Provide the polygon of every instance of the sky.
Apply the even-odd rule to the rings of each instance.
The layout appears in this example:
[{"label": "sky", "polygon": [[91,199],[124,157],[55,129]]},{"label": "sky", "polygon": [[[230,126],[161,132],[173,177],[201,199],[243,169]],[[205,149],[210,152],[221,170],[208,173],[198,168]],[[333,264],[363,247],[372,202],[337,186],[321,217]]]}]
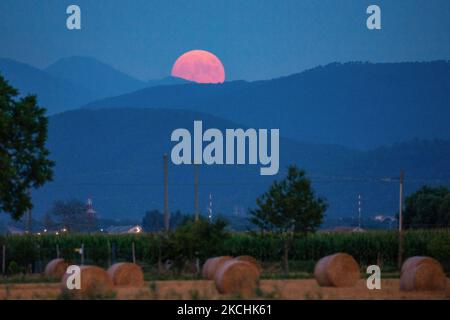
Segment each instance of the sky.
[{"label": "sky", "polygon": [[[299,72],[306,69],[333,62],[361,61],[384,62],[450,60],[450,0],[398,0],[378,1],[356,0],[187,0],[137,0],[129,1],[107,0],[40,0],[0,0],[0,56],[14,59],[43,69],[60,58],[75,55],[93,57],[142,80],[158,79],[169,75],[173,64],[180,55],[192,49],[201,49],[210,51],[220,58],[224,66],[227,80],[243,79],[247,80],[268,79]],[[372,4],[380,5],[382,14],[382,30],[368,30],[366,26],[366,8]],[[72,3],[81,7],[82,29],[69,31],[66,27],[66,7]]]}]

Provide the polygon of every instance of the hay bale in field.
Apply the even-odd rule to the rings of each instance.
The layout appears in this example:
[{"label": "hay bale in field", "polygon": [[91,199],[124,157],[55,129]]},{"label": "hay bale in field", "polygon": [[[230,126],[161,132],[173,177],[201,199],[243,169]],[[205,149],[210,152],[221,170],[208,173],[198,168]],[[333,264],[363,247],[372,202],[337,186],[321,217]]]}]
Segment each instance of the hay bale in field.
[{"label": "hay bale in field", "polygon": [[102,268],[95,266],[80,266],[80,279],[81,289],[73,289],[71,290],[67,288],[67,279],[71,275],[65,274],[62,280],[61,285],[62,294],[67,296],[71,298],[94,299],[111,298],[114,292],[113,289],[113,283],[107,272]]},{"label": "hay bale in field", "polygon": [[65,273],[67,269],[68,265],[69,264],[63,260],[65,259],[61,259],[57,258],[59,259],[54,259],[49,262],[46,266],[44,271],[44,275],[47,277],[51,277],[61,279]]},{"label": "hay bale in field", "polygon": [[330,255],[323,258],[318,261],[315,267],[314,274],[316,280],[320,286],[331,287],[351,287],[355,285],[360,277],[360,272],[359,265],[351,255],[344,253],[335,253],[337,254]]},{"label": "hay bale in field", "polygon": [[207,260],[204,264],[202,268],[202,275],[204,279],[213,280],[214,280],[217,270],[227,261],[233,259],[231,256],[221,256],[219,257],[214,257]]},{"label": "hay bale in field", "polygon": [[109,267],[107,271],[108,274],[112,280],[114,285],[121,286],[141,287],[144,283],[144,278],[142,270],[140,266],[136,264],[123,262],[124,263],[117,263]]},{"label": "hay bale in field", "polygon": [[244,261],[252,264],[257,268],[260,273],[262,270],[261,264],[257,261],[257,259],[251,256],[247,255],[243,255],[241,256],[236,257],[233,259],[240,261]]},{"label": "hay bale in field", "polygon": [[401,270],[401,274],[402,274],[407,270],[424,264],[429,265],[441,266],[439,262],[437,260],[430,257],[422,256],[415,256],[407,259],[403,264]]},{"label": "hay bale in field", "polygon": [[245,261],[231,260],[227,260],[217,271],[215,277],[215,286],[219,293],[224,294],[235,294],[244,297],[248,297],[254,294],[255,289],[257,288],[260,272],[254,264]]},{"label": "hay bale in field", "polygon": [[400,281],[400,289],[404,291],[423,291],[427,290],[434,291],[445,290],[447,279],[441,264],[435,259],[429,257],[415,256],[417,257],[412,257],[406,260],[402,266]]}]

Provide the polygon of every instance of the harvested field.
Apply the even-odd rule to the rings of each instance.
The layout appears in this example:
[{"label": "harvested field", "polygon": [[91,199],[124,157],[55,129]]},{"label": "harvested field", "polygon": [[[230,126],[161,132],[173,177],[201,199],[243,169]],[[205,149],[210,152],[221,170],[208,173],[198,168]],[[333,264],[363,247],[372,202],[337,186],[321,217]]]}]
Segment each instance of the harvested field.
[{"label": "harvested field", "polygon": [[[382,280],[382,290],[368,290],[365,281],[361,279],[353,288],[339,288],[319,287],[315,279],[299,280],[260,280],[260,293],[253,298],[260,299],[319,299],[323,300],[332,299],[450,299],[450,278],[447,278],[446,290],[441,292],[432,291],[412,292],[400,291],[399,280],[395,279]],[[146,282],[143,288],[117,288],[117,299],[221,299],[234,297],[218,294],[213,281],[205,280],[192,280],[178,281],[164,281]],[[20,284],[0,285],[0,299],[56,299],[60,293],[60,284]]]}]

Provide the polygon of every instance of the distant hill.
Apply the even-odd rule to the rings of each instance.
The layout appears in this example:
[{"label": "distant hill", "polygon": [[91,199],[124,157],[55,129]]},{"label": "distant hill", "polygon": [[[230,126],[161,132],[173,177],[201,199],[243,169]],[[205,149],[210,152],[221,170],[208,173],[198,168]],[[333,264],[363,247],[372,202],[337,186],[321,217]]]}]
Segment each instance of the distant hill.
[{"label": "distant hill", "polygon": [[[204,128],[215,127],[221,129],[242,127],[237,124],[211,115],[184,110],[176,110],[120,108],[100,110],[74,110],[50,117],[48,145],[51,151],[51,158],[56,161],[55,180],[33,194],[35,204],[34,215],[39,216],[47,210],[54,200],[76,198],[85,199],[89,196],[93,196],[95,207],[102,218],[140,219],[146,210],[163,207],[163,170],[162,154],[171,150],[170,133],[177,128],[192,128],[194,120],[203,120]],[[369,151],[360,151],[338,146],[298,142],[288,139],[282,139],[280,149],[281,170],[277,177],[261,177],[257,166],[201,166],[200,171],[200,206],[202,213],[206,212],[209,194],[212,193],[214,214],[224,213],[233,221],[242,221],[249,207],[254,207],[256,197],[264,191],[273,180],[283,177],[287,165],[294,163],[306,169],[318,194],[327,198],[330,206],[327,212],[328,218],[356,216],[357,210],[356,201],[358,193],[363,195],[363,214],[367,216],[377,214],[395,214],[398,204],[398,183],[395,179],[402,168],[406,171],[405,189],[408,194],[424,183],[438,184],[445,183],[449,185],[450,141],[413,141]],[[169,165],[169,200],[171,210],[180,209],[186,212],[193,212],[193,167]]]},{"label": "distant hill", "polygon": [[98,98],[113,96],[134,91],[146,87],[146,83],[130,76],[102,62],[90,57],[72,56],[73,57],[62,58],[46,68],[45,71],[54,76],[59,78],[68,80],[74,83],[85,87],[96,94]]},{"label": "distant hill", "polygon": [[26,64],[9,59],[0,58],[0,72],[5,79],[13,86],[19,90],[21,95],[32,94],[37,94],[39,104],[48,110],[48,114],[52,114],[74,108],[81,105],[98,98],[94,93],[85,87],[66,80],[55,77],[46,72]]},{"label": "distant hill", "polygon": [[289,76],[271,80],[250,82],[238,81],[215,85],[187,84],[146,88],[132,93],[97,101],[86,105],[85,108],[148,107],[187,109],[209,113],[251,126],[266,128],[279,128],[284,136],[301,140],[325,143],[337,144],[366,149],[415,138],[426,139],[442,138],[450,140],[450,63],[443,61],[422,63],[348,63],[342,64],[334,63]]},{"label": "distant hill", "polygon": [[170,76],[168,77],[167,77],[159,79],[150,80],[146,82],[147,87],[151,87],[162,86],[170,85],[185,84],[191,83],[193,82],[184,79]]}]

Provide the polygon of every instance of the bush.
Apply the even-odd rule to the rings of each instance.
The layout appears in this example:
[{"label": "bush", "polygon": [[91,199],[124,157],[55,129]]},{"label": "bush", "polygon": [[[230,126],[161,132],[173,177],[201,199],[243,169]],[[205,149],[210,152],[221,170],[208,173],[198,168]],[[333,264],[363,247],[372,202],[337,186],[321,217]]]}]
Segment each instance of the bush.
[{"label": "bush", "polygon": [[25,268],[19,266],[15,261],[11,261],[8,266],[8,275],[12,275],[21,274],[25,273]]}]

